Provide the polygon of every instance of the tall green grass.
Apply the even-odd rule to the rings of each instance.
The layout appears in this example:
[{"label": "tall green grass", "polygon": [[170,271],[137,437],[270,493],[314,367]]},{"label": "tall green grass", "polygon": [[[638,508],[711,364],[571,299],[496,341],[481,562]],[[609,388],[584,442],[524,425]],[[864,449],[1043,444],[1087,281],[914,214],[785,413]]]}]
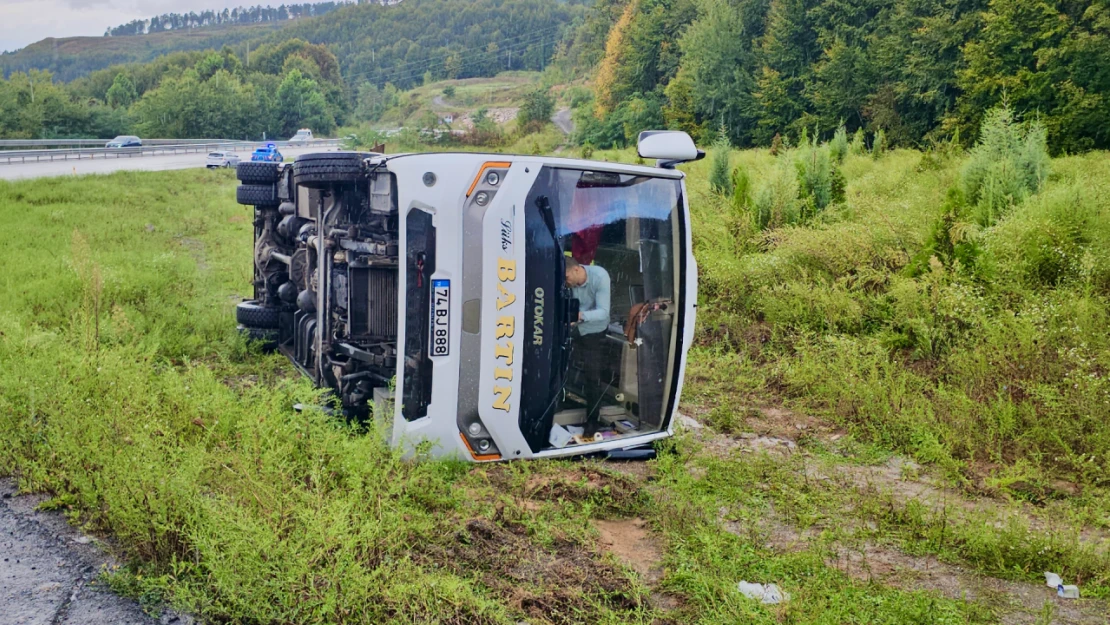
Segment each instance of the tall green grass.
[{"label": "tall green grass", "polygon": [[[841,493],[811,487],[796,467],[704,459],[686,437],[665,447],[653,484],[645,489],[589,463],[519,463],[491,468],[399,459],[375,434],[291,405],[313,402],[317,393],[279,358],[254,352],[233,330],[231,311],[250,286],[250,211],[233,203],[233,179],[227,172],[183,171],[0,184],[8,239],[0,255],[0,473],[17,475],[24,489],[49,491],[75,521],[115,536],[130,566],[110,579],[121,590],[164,597],[206,619],[229,622],[649,623],[664,617],[639,577],[597,553],[590,518],[643,515],[659,533],[665,551],[662,589],[678,597],[677,622],[985,622],[992,618],[978,606],[857,582],[826,564],[820,543],[793,554],[774,553],[757,538],[723,531],[720,509],[751,514],[789,500],[801,514],[824,514],[842,503]],[[967,266],[930,249],[951,188],[960,188],[963,157],[894,150],[876,160],[850,146],[841,164],[846,194],[807,220],[759,227],[750,221],[762,185],[776,174],[800,207],[796,150],[774,158],[764,151],[733,152],[730,158],[753,184],[750,205],[710,191],[706,161],[687,166],[702,298],[687,401],[783,400],[836,421],[878,448],[902,450],[943,468],[973,489],[1004,490],[1038,503],[1060,497],[1059,481],[1074,481],[1083,492],[1077,517],[1097,522],[1110,459],[1110,345],[1105,333],[1110,272],[1107,204],[1110,164],[1102,153],[1055,160],[1044,184],[988,227],[976,226],[949,237],[977,246]],[[1099,558],[1041,541],[1058,552],[1002,551],[1029,532],[947,534],[936,518],[909,519],[915,511],[873,506],[859,511],[906,544],[942,533],[933,550],[990,572],[1058,563],[1100,583]],[[795,598],[773,610],[744,600],[734,588],[741,579],[780,582]],[[749,483],[777,478],[783,490],[764,494]],[[594,158],[633,160],[632,152],[598,152]],[[706,479],[699,479],[689,464],[704,464]]]},{"label": "tall green grass", "polygon": [[[1011,148],[1004,153],[1018,163],[1021,194],[1006,194],[1008,205],[987,224],[975,219],[989,194],[987,179],[1006,177],[996,168],[980,176],[985,147],[965,157],[895,150],[877,161],[848,153],[842,167],[847,182],[844,204],[833,204],[807,227],[764,217],[798,210],[804,194],[780,160],[756,153],[737,156],[756,185],[752,205],[756,227],[713,228],[722,219],[744,219],[701,187],[702,163],[691,166],[695,248],[701,274],[700,340],[713,343],[723,334],[743,338],[755,326],[770,340],[734,348],[756,353],[769,380],[767,391],[849,426],[872,439],[948,468],[955,477],[979,486],[1019,484],[1038,497],[1053,496],[1055,479],[1098,488],[1110,484],[1110,346],[1105,329],[1110,309],[1110,252],[1105,231],[1110,225],[1110,163],[1102,153],[1056,159],[1049,166],[1032,147],[1043,135],[1006,125]],[[981,145],[992,145],[989,132]]]},{"label": "tall green grass", "polygon": [[[533,528],[523,524],[520,504],[510,499],[506,527],[488,551],[475,550],[469,559],[444,556],[476,539],[467,523],[501,515],[508,496],[485,471],[473,472],[458,462],[405,462],[377,436],[313,410],[294,412],[294,403],[316,404],[317,392],[277,356],[265,356],[248,347],[234,330],[232,307],[250,285],[251,209],[235,205],[230,173],[186,171],[0,183],[0,205],[5,206],[8,244],[0,249],[0,427],[0,474],[16,474],[22,488],[54,493],[51,506],[64,509],[89,530],[111,534],[131,567],[110,579],[116,588],[165,598],[209,621],[262,623],[414,622],[513,623],[530,614],[528,605],[545,605],[556,622],[577,616],[595,622],[650,622],[639,587],[620,569],[586,557],[588,575],[567,584],[550,581],[552,567],[589,542],[588,517],[638,505],[603,476],[604,496],[568,482],[559,492],[570,501]],[[514,578],[506,570],[531,561],[537,565]],[[516,551],[496,552],[500,539]],[[497,479],[512,479],[510,468]]]}]

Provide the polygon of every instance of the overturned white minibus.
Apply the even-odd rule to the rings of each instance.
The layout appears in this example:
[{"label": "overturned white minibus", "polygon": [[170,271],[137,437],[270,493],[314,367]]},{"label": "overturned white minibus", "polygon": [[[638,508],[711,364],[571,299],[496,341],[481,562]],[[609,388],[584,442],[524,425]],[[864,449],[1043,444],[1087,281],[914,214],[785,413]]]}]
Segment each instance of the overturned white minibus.
[{"label": "overturned white minibus", "polygon": [[655,167],[548,157],[462,153],[386,154],[337,152],[303,155],[292,164],[240,163],[238,201],[254,206],[254,299],[236,307],[240,330],[280,351],[319,386],[331,389],[347,415],[384,421],[394,445],[414,446],[426,441],[434,455],[455,455],[475,461],[564,456],[641,447],[671,434],[695,323],[696,279],[684,176],[674,165],[704,156],[684,132],[642,132],[638,146],[641,157],[658,160]]}]

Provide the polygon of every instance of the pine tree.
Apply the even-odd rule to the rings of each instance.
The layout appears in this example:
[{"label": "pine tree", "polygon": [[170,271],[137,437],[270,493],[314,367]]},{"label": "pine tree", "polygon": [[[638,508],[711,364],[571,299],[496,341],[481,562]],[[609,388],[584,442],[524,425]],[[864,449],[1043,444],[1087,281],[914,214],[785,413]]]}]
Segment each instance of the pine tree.
[{"label": "pine tree", "polygon": [[721,195],[729,195],[732,190],[732,184],[730,178],[730,152],[731,148],[726,127],[722,125],[719,129],[717,138],[713,144],[711,166],[709,179],[712,190]]}]

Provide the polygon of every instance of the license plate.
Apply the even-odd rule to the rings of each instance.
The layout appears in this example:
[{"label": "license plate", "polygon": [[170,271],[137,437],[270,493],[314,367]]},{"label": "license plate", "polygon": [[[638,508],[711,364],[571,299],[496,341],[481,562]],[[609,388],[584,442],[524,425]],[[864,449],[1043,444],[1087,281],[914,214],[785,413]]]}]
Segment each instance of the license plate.
[{"label": "license plate", "polygon": [[433,357],[449,355],[450,337],[450,280],[437,279],[432,281],[429,355]]}]

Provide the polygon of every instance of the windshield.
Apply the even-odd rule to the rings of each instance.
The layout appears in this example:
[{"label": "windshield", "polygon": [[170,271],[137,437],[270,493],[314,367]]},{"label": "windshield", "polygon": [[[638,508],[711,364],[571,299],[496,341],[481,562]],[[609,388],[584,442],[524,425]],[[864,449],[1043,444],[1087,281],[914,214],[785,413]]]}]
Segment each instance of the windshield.
[{"label": "windshield", "polygon": [[[546,402],[529,402],[521,409],[521,427],[533,448],[554,446],[556,424],[572,436],[569,445],[656,432],[665,426],[678,345],[680,247],[681,185],[677,179],[544,167],[526,200],[528,293],[538,292],[545,280],[555,280],[566,306],[549,306],[570,318],[549,315],[543,320],[553,343],[548,354],[535,345],[525,350],[524,381],[547,379],[547,388],[532,388],[532,397],[549,397]],[[544,216],[554,223],[555,253],[542,243],[542,233],[552,231]]]}]

